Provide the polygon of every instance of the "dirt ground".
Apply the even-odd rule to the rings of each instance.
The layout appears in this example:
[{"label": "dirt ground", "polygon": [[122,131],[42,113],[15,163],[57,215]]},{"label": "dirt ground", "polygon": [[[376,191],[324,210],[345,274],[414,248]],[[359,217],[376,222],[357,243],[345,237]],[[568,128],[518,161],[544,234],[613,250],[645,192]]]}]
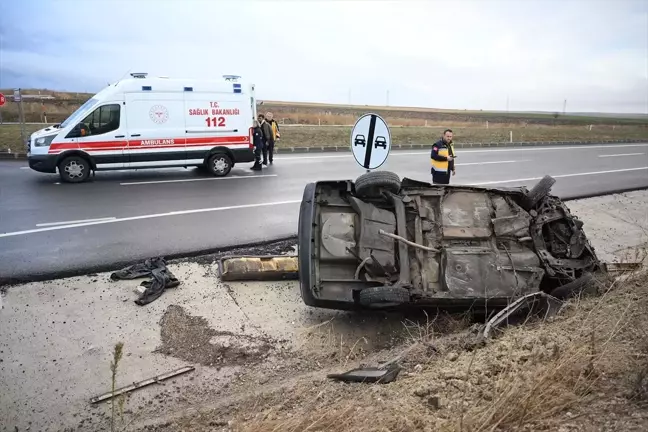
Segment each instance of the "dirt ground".
[{"label": "dirt ground", "polygon": [[[602,296],[572,304],[554,320],[510,329],[484,348],[474,343],[477,326],[463,317],[386,313],[354,313],[308,308],[301,301],[297,282],[249,283],[225,283],[219,280],[214,256],[171,263],[169,268],[182,283],[145,307],[134,304],[139,280],[111,282],[109,273],[8,287],[3,294],[0,315],[0,425],[2,431],[44,430],[95,431],[110,430],[111,403],[89,404],[90,398],[111,390],[110,364],[115,343],[124,342],[123,356],[117,367],[117,388],[185,366],[194,366],[196,370],[131,393],[123,402],[123,413],[116,402],[115,430],[144,431],[297,431],[310,430],[359,431],[382,430],[557,430],[562,431],[647,430],[648,416],[644,400],[648,395],[648,339],[645,334],[647,281],[637,276]],[[648,191],[570,202],[570,209],[584,220],[586,232],[602,259],[612,261],[640,255],[648,240]],[[327,380],[326,374],[386,361],[404,353],[401,372],[395,383],[379,385],[343,384]],[[287,245],[282,245],[269,252],[288,251]]]}]

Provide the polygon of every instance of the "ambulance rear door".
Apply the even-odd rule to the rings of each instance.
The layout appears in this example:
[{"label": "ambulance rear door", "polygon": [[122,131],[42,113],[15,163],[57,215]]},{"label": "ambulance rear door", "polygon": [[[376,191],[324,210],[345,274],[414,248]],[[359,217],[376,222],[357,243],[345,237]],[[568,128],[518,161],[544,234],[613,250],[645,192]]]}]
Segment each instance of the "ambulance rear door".
[{"label": "ambulance rear door", "polygon": [[249,96],[233,91],[232,86],[229,91],[215,91],[201,92],[196,90],[185,92],[186,132],[186,146],[188,163],[202,163],[208,152],[215,147],[227,147],[233,151],[247,148],[249,141]]}]

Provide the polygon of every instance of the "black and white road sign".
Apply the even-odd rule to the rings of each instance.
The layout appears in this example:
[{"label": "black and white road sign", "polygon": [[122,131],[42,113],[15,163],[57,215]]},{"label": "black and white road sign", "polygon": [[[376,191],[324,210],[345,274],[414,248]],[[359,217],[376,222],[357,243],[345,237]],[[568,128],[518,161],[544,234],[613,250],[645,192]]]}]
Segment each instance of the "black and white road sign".
[{"label": "black and white road sign", "polygon": [[351,134],[351,149],[357,163],[362,167],[368,170],[379,168],[386,160],[389,155],[391,144],[391,137],[389,128],[384,120],[377,114],[370,113],[364,115],[357,120]]}]

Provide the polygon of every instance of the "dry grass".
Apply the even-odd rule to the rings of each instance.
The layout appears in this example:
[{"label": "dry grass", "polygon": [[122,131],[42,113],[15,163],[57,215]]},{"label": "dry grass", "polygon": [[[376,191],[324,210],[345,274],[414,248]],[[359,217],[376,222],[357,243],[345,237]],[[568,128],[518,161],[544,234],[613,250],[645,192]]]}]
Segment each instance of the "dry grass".
[{"label": "dry grass", "polygon": [[[576,141],[597,140],[648,139],[648,129],[637,126],[616,126],[613,130],[612,126],[596,126],[591,131],[587,128],[580,126],[546,126],[538,125],[523,127],[513,125],[506,127],[491,127],[487,128],[468,124],[464,124],[453,128],[456,143],[481,142],[509,142],[509,131],[513,131],[513,138],[515,142],[546,141]],[[317,147],[350,146],[350,139],[351,127],[338,127],[296,126],[283,128],[281,141],[276,145],[280,147]],[[395,127],[391,129],[393,145],[414,144],[431,144],[440,137],[444,127],[437,126],[433,127]],[[0,125],[0,151],[20,149],[20,127],[16,125],[6,125]],[[26,130],[28,134],[46,126],[40,125],[26,124]]]},{"label": "dry grass", "polygon": [[[26,152],[25,146],[21,144],[21,134],[19,125],[12,125],[5,124],[0,126],[0,152],[5,152],[9,150],[13,152]],[[42,129],[46,125],[41,125],[25,124],[25,132],[27,137],[36,130]]]},{"label": "dry grass", "polygon": [[[386,431],[441,431],[556,430],[560,424],[570,423],[582,426],[593,421],[605,430],[640,430],[648,425],[648,419],[639,425],[631,418],[607,417],[606,410],[619,408],[611,402],[620,397],[628,405],[648,396],[648,364],[647,311],[648,277],[634,275],[623,282],[612,284],[601,297],[573,301],[560,316],[550,321],[509,329],[503,336],[484,347],[471,352],[447,353],[457,348],[456,340],[445,345],[441,337],[438,341],[437,355],[430,356],[425,350],[409,354],[413,361],[424,361],[393,383],[385,385],[340,384],[322,381],[298,384],[281,395],[264,395],[254,401],[254,410],[247,408],[239,411],[233,430],[244,432],[346,431],[351,432]],[[423,329],[422,334],[426,340],[431,334]]]},{"label": "dry grass", "polygon": [[[491,127],[487,128],[479,125],[462,124],[457,126],[452,125],[456,143],[507,142],[511,139],[508,133],[513,132],[513,140],[517,142],[554,141],[582,141],[636,139],[648,139],[648,128],[632,126],[596,126],[591,129],[581,126],[548,126],[538,125],[528,126],[510,125],[506,127]],[[282,128],[280,141],[277,147],[350,146],[351,127],[337,127],[296,126]],[[445,127],[436,126],[434,127],[397,127],[391,128],[392,145],[415,144],[430,144],[439,139]]]},{"label": "dry grass", "polygon": [[[429,109],[424,108],[351,106],[266,101],[258,107],[260,112],[272,111],[276,119],[283,124],[279,147],[349,146],[351,127],[360,115],[370,111],[379,113],[392,128],[392,139],[394,144],[429,144],[438,138],[443,130],[449,127],[454,130],[457,142],[508,142],[513,131],[513,141],[566,141],[648,139],[648,117],[632,116],[625,118],[529,113]],[[46,113],[49,124],[61,122],[92,95],[41,90],[41,94],[47,94],[56,97],[54,101],[25,101],[23,105],[26,122],[42,122]],[[0,152],[20,145],[19,130],[15,125],[0,125]],[[18,105],[9,101],[1,110],[5,123],[18,121]],[[46,125],[26,125],[30,133]],[[29,94],[38,94],[38,90],[25,90]]]},{"label": "dry grass", "polygon": [[[572,300],[558,316],[542,321],[530,321],[525,326],[511,327],[484,346],[475,343],[477,329],[464,317],[432,316],[403,322],[406,338],[398,347],[354,360],[353,354],[363,342],[348,342],[334,362],[323,365],[318,372],[301,375],[289,374],[282,383],[267,386],[255,385],[252,393],[239,394],[233,388],[230,401],[218,403],[211,408],[198,410],[148,430],[165,431],[170,430],[260,432],[395,432],[416,431],[465,432],[526,431],[639,431],[648,430],[648,328],[648,273],[626,274],[623,280],[599,282],[599,296]],[[398,352],[403,370],[397,380],[389,384],[347,384],[326,380],[327,373],[392,359]],[[305,330],[310,334],[328,334],[336,319]],[[338,344],[333,337],[332,350]]]}]

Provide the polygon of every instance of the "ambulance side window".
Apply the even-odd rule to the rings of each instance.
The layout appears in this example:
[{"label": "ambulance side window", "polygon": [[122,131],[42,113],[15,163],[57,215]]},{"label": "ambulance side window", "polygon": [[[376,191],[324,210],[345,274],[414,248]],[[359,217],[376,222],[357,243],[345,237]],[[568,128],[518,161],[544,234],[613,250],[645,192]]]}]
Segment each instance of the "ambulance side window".
[{"label": "ambulance side window", "polygon": [[108,105],[104,105],[96,109],[84,119],[81,122],[78,127],[72,130],[68,136],[69,138],[99,135],[111,132],[120,128],[120,104],[110,104]]}]

